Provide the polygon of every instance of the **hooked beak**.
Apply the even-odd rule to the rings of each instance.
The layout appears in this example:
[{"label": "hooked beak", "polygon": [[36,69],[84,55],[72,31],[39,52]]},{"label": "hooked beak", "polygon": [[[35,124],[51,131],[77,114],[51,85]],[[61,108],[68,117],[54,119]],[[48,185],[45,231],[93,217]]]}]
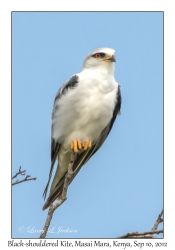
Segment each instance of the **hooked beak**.
[{"label": "hooked beak", "polygon": [[114,54],[112,55],[111,55],[108,57],[104,59],[104,61],[109,62],[116,62],[116,59]]}]

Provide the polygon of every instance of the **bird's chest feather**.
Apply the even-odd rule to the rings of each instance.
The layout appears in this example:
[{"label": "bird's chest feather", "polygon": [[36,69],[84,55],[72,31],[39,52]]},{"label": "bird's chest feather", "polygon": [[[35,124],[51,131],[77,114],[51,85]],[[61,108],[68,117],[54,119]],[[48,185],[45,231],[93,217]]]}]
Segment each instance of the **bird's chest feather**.
[{"label": "bird's chest feather", "polygon": [[58,137],[64,134],[63,138],[70,135],[71,139],[78,135],[84,140],[83,136],[92,138],[96,135],[98,136],[101,132],[111,120],[115,104],[116,92],[117,86],[115,82],[109,82],[109,80],[105,80],[101,81],[94,79],[86,78],[85,80],[81,79],[77,86],[73,89],[69,89],[67,93],[60,99],[59,104],[59,108],[54,129]]},{"label": "bird's chest feather", "polygon": [[113,106],[114,95],[113,97],[113,92],[114,91],[109,88],[108,84],[101,84],[97,81],[94,81],[83,85],[79,88],[79,91],[77,88],[78,95],[81,97],[78,103],[77,107],[79,107],[79,115],[81,116],[83,115],[88,117],[86,118],[92,121],[101,120],[105,119],[105,117],[109,115],[110,111],[112,111],[114,104]]}]

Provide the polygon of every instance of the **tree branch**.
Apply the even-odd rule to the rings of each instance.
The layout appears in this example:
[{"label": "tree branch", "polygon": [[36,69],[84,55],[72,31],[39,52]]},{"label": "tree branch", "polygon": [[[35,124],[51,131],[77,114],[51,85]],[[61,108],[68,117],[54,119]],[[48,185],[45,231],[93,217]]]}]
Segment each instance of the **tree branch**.
[{"label": "tree branch", "polygon": [[153,231],[157,230],[158,226],[162,221],[163,223],[163,218],[161,218],[163,215],[163,208],[157,219],[152,229],[150,230]]},{"label": "tree branch", "polygon": [[76,158],[76,153],[72,151],[70,161],[68,167],[68,171],[65,178],[64,183],[64,184],[61,196],[57,203],[55,205],[51,204],[49,208],[48,213],[44,227],[41,234],[40,233],[40,238],[45,238],[51,222],[54,211],[60,206],[62,205],[67,198],[67,192],[70,181],[74,173],[72,170],[73,165]]},{"label": "tree branch", "polygon": [[162,221],[163,223],[163,218],[161,218],[163,215],[163,209],[162,211],[159,215],[152,229],[151,230],[151,231],[141,233],[135,232],[128,233],[122,236],[118,237],[117,238],[117,239],[130,238],[157,238],[153,235],[155,234],[158,234],[163,233],[163,229],[159,230],[157,230],[158,226]]},{"label": "tree branch", "polygon": [[[15,185],[23,182],[32,180],[36,180],[36,177],[32,178],[29,178],[32,176],[28,175],[23,179],[21,180],[17,180],[11,184],[14,185]],[[12,178],[12,180],[18,176],[19,175],[25,175],[26,174],[26,170],[21,171],[21,166],[20,166],[18,171]]]},{"label": "tree branch", "polygon": [[122,236],[116,238],[119,238],[117,239],[128,238],[154,238],[152,237],[154,233],[155,234],[158,234],[163,233],[163,230],[156,230],[154,231],[150,231],[141,233],[135,232],[128,233]]}]

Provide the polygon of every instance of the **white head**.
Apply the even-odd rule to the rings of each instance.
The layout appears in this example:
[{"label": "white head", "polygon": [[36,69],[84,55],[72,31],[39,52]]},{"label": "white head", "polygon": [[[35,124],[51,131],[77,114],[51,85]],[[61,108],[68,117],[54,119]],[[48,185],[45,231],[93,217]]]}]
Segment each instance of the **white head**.
[{"label": "white head", "polygon": [[111,70],[114,71],[114,64],[116,61],[115,54],[115,50],[114,50],[110,48],[100,48],[91,52],[85,59],[83,65],[83,70],[86,69],[96,69],[98,68],[103,70],[104,69],[111,71]]}]

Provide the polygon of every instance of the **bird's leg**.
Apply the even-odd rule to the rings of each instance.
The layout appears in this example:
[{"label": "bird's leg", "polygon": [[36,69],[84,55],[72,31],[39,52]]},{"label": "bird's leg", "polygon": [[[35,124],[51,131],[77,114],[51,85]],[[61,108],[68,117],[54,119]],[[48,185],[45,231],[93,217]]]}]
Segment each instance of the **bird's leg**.
[{"label": "bird's leg", "polygon": [[91,147],[91,141],[87,140],[82,143],[82,148],[83,146],[84,150],[86,150]]},{"label": "bird's leg", "polygon": [[86,150],[91,147],[91,141],[89,140],[88,139],[83,142],[79,141],[81,140],[74,139],[71,144],[71,150],[72,148],[74,152],[77,152],[82,149],[85,150]]},{"label": "bird's leg", "polygon": [[82,146],[80,140],[74,139],[71,144],[71,150],[72,148],[74,152],[78,152],[79,149],[82,149]]}]

